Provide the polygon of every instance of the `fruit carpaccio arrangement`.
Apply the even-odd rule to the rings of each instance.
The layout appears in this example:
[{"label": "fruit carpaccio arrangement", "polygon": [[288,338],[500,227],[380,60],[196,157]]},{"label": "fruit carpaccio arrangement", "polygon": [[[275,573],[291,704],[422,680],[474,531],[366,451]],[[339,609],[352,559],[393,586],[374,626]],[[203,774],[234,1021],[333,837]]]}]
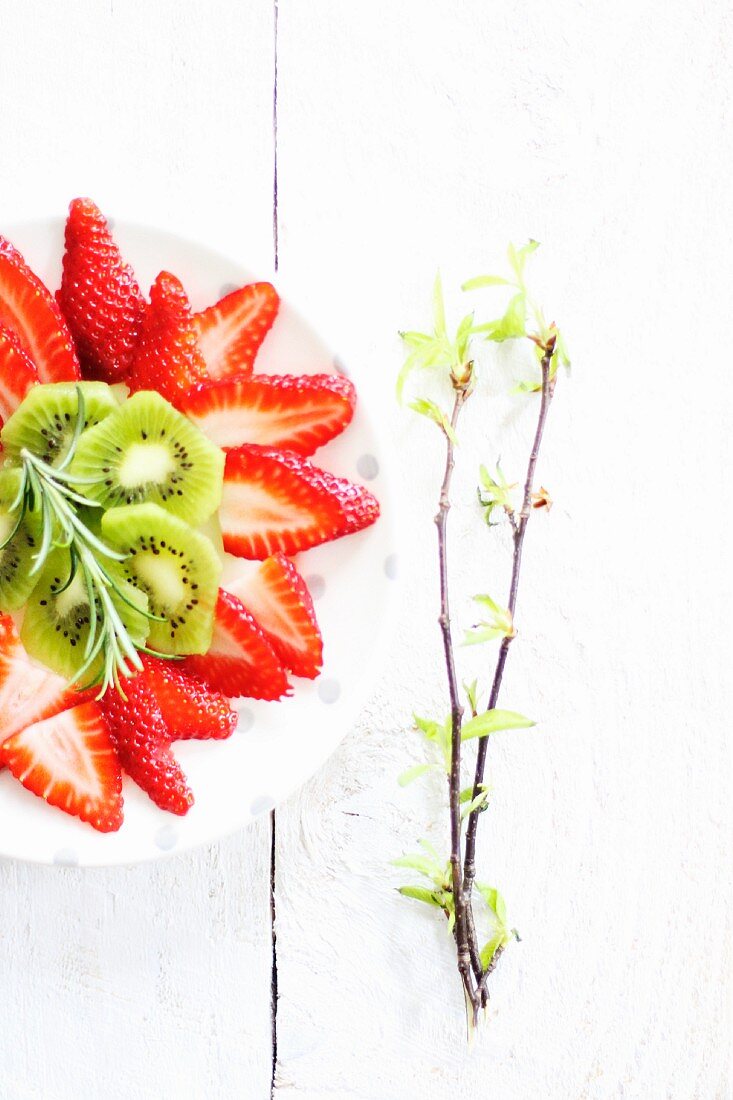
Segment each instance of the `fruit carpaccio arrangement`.
[{"label": "fruit carpaccio arrangement", "polygon": [[[237,697],[276,701],[291,693],[292,677],[316,678],[321,668],[323,644],[308,589],[292,558],[308,548],[361,530],[376,521],[380,508],[372,493],[312,463],[313,453],[348,427],[357,399],[352,383],[339,374],[258,374],[257,352],[278,315],[279,297],[270,283],[248,284],[195,314],[178,277],[163,270],[145,295],[98,208],[87,198],[72,201],[66,227],[61,285],[54,297],[9,241],[0,240],[0,764],[32,793],[105,833],[123,825],[123,772],[163,810],[185,815],[195,798],[170,746],[182,738],[229,738],[237,725]],[[239,566],[221,588],[222,550],[236,557]]]}]

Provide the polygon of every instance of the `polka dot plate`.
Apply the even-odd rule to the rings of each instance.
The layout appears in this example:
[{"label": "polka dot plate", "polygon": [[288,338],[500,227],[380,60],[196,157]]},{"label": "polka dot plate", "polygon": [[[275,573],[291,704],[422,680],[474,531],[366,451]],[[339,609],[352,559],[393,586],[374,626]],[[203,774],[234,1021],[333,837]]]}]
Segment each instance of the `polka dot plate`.
[{"label": "polka dot plate", "polygon": [[[388,462],[376,428],[377,402],[369,397],[369,379],[354,378],[360,396],[354,421],[342,436],[317,452],[314,461],[334,472],[367,485],[381,501],[382,517],[372,528],[300,555],[295,562],[309,584],[324,639],[324,669],[317,681],[294,680],[294,696],[274,704],[242,700],[236,733],[227,742],[182,741],[173,748],[189,779],[197,802],[184,819],[158,810],[134,784],[125,778],[125,822],[118,834],[102,834],[48,806],[0,772],[0,855],[41,863],[87,866],[125,864],[158,858],[214,841],[269,811],[319,768],[354,722],[378,675],[390,630],[397,565],[394,514],[389,492]],[[254,277],[227,258],[181,238],[131,224],[116,222],[113,230],[125,257],[134,265],[142,286],[148,287],[160,269],[169,269],[181,277],[196,310]],[[271,373],[309,373],[333,370],[350,371],[285,300],[278,317],[259,354],[255,369]],[[64,223],[59,219],[3,227],[2,231],[22,251],[31,267],[53,288],[59,285]]]}]

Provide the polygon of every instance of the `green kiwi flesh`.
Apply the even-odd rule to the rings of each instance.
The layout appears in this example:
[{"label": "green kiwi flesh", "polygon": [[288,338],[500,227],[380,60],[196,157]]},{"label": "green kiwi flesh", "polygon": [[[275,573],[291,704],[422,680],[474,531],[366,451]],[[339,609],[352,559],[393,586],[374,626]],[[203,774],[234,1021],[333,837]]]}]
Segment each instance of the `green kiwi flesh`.
[{"label": "green kiwi flesh", "polygon": [[[69,680],[73,680],[84,664],[90,625],[90,603],[82,572],[79,568],[69,585],[70,555],[67,549],[57,549],[50,554],[25,609],[21,630],[21,639],[30,655]],[[134,644],[139,647],[145,644],[149,621],[145,614],[138,613],[112,591],[113,602]],[[104,558],[104,565],[129,600],[144,612],[148,609],[145,595],[129,584],[119,563]],[[101,670],[103,659],[102,654],[83,675],[84,684],[93,681]],[[98,618],[103,613],[97,599],[96,607]]]},{"label": "green kiwi flesh", "polygon": [[22,472],[17,469],[0,470],[0,544],[13,535],[0,551],[0,611],[5,612],[17,610],[25,603],[33,589],[38,578],[30,574],[40,535],[40,517],[38,513],[27,510],[21,520],[21,508],[10,511],[16,502],[22,482]]},{"label": "green kiwi flesh", "polygon": [[85,413],[85,429],[95,426],[119,407],[109,387],[104,382],[87,382],[48,383],[32,387],[23,401],[4,425],[0,434],[3,447],[13,456],[18,456],[24,447],[51,465],[58,465],[65,456],[74,434],[78,411],[78,389],[82,390]]},{"label": "green kiwi flesh", "polygon": [[222,565],[216,550],[208,538],[153,502],[111,508],[102,516],[102,536],[109,545],[127,555],[120,567],[128,581],[147,595],[149,612],[164,618],[164,622],[151,621],[147,645],[157,651],[174,654],[206,653],[211,643],[214,614]]},{"label": "green kiwi flesh", "polygon": [[[140,391],[132,396],[108,418],[80,438],[70,473],[80,476],[80,490],[107,508],[151,502],[194,525],[202,523],[215,512],[221,501],[224,464],[224,453],[206,438],[201,431],[156,392]],[[100,481],[90,485],[87,479],[99,475]]]}]

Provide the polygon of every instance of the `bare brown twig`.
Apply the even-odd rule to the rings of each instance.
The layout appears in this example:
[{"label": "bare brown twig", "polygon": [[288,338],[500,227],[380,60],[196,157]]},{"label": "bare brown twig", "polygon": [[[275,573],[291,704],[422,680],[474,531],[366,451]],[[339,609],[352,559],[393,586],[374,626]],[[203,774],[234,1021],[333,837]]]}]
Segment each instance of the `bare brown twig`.
[{"label": "bare brown twig", "polygon": [[446,462],[435,521],[438,535],[440,586],[440,606],[439,623],[442,636],[451,707],[451,764],[449,776],[449,792],[451,847],[450,857],[455,920],[454,933],[456,942],[458,966],[468,1007],[470,1007],[474,1022],[479,1003],[476,993],[475,982],[481,974],[475,975],[469,944],[465,897],[462,887],[462,856],[460,802],[461,778],[460,774],[463,709],[460,699],[455,664],[450,617],[447,536],[447,524],[450,507],[450,489],[455,459],[453,436],[460,413],[468,393],[467,386],[456,386],[453,408],[450,422],[451,432],[445,431],[446,447]]},{"label": "bare brown twig", "polygon": [[[555,337],[551,336],[544,347],[541,363],[542,380],[540,410],[525,477],[522,506],[518,517],[512,525],[513,539],[513,554],[508,606],[513,621],[515,615],[524,541],[531,511],[534,476],[550,403],[554,392],[555,378],[552,372],[552,361],[555,350]],[[463,895],[462,904],[466,929],[473,933],[473,943],[469,943],[469,956],[478,953],[472,910],[472,897],[475,878],[475,857],[477,828],[480,810],[476,808],[469,815],[467,827],[462,881]],[[504,636],[499,649],[487,709],[494,709],[497,704],[510,645],[515,634]],[[483,737],[479,741],[472,796],[477,798],[483,782],[489,737]],[[483,1008],[488,1000],[487,979],[498,961],[498,950],[485,972],[478,976],[478,1001]]]}]

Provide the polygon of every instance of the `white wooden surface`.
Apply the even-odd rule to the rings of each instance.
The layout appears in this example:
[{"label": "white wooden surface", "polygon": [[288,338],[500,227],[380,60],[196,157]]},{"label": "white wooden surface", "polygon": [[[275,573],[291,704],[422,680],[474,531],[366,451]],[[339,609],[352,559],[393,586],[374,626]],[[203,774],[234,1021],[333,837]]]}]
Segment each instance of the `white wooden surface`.
[{"label": "white wooden surface", "polygon": [[[386,673],[361,721],[326,768],[276,814],[277,989],[275,1096],[371,1100],[476,1095],[505,1099],[727,1098],[730,833],[727,682],[731,636],[724,473],[731,390],[727,331],[732,289],[730,176],[731,12],[724,0],[644,0],[633,5],[529,0],[523,3],[277,0],[278,206],[280,270],[355,373],[378,373],[399,460],[406,535],[402,555],[404,609]],[[530,529],[517,642],[503,702],[541,720],[536,730],[499,737],[489,753],[496,792],[480,854],[485,876],[502,887],[524,942],[507,952],[495,977],[492,1025],[471,1054],[466,1053],[449,944],[430,914],[396,896],[389,861],[423,833],[443,839],[438,790],[398,790],[394,776],[421,751],[407,727],[413,706],[442,707],[442,679],[435,630],[434,536],[430,518],[439,466],[430,429],[393,409],[391,389],[400,354],[394,331],[424,322],[434,268],[453,284],[492,265],[509,238],[542,240],[536,275],[569,335],[576,371],[559,388],[540,473],[557,506]],[[101,872],[0,865],[1,1100],[205,1096],[261,1099],[271,1095],[270,827],[266,822],[209,850],[148,867]],[[0,126],[2,218],[57,211],[76,193],[91,193],[106,209],[205,238],[254,267],[272,262],[274,11],[272,0],[1,2]],[[494,386],[468,414],[461,462],[467,479],[479,459],[518,463],[531,421]],[[468,491],[453,515],[453,538],[463,555],[457,610],[472,592],[505,584],[505,542],[479,528]]]}]

